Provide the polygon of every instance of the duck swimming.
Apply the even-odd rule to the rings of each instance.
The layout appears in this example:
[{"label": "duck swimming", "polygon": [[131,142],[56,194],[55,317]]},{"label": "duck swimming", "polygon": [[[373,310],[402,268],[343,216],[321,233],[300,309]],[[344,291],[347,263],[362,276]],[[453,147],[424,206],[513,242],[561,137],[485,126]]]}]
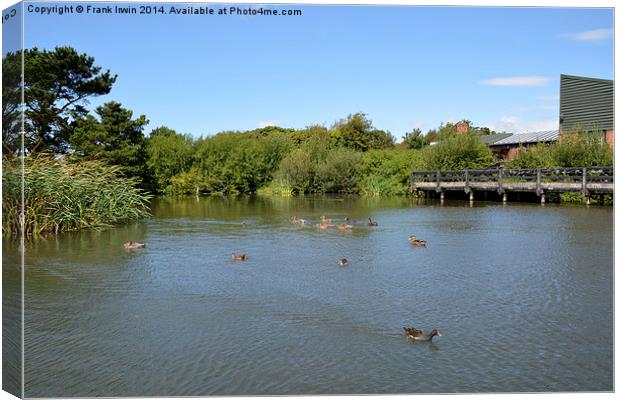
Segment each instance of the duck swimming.
[{"label": "duck swimming", "polygon": [[294,216],[292,220],[292,223],[298,225],[304,225],[306,221],[303,219],[297,218],[297,216]]},{"label": "duck swimming", "polygon": [[341,230],[349,230],[353,228],[353,225],[344,223],[342,223],[338,225],[338,229]]},{"label": "duck swimming", "polygon": [[244,254],[236,255],[235,253],[231,253],[231,256],[232,260],[237,261],[245,261],[247,257],[246,258],[246,254]]},{"label": "duck swimming", "polygon": [[345,258],[343,258],[338,261],[338,264],[342,267],[346,266],[348,264],[348,260]]},{"label": "duck swimming", "polygon": [[332,219],[330,218],[325,217],[327,216],[321,216],[320,219],[322,223],[332,223]]},{"label": "duck swimming", "polygon": [[425,247],[427,246],[427,242],[424,240],[417,239],[415,235],[411,235],[409,238],[409,241],[412,245],[420,247]]},{"label": "duck swimming", "polygon": [[437,329],[433,329],[429,334],[426,334],[422,331],[412,327],[408,328],[404,327],[404,330],[408,338],[417,341],[432,341],[433,337],[438,336],[442,336],[441,332]]},{"label": "duck swimming", "polygon": [[378,226],[378,224],[375,220],[374,222],[369,216],[368,221],[368,226]]},{"label": "duck swimming", "polygon": [[319,229],[327,229],[333,226],[332,224],[328,223],[320,223],[315,225]]},{"label": "duck swimming", "polygon": [[141,242],[136,242],[130,241],[124,243],[124,248],[127,249],[136,249],[145,248],[146,244]]}]

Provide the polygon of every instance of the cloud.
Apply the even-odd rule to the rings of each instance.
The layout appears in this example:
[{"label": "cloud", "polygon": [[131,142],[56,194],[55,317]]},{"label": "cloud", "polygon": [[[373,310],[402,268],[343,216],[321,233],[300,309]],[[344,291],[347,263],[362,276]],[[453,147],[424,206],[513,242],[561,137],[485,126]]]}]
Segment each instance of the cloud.
[{"label": "cloud", "polygon": [[501,77],[484,80],[479,82],[484,85],[499,86],[540,86],[544,85],[549,81],[549,77],[539,76],[518,76],[514,77]]},{"label": "cloud", "polygon": [[274,121],[259,121],[258,124],[258,128],[264,128],[270,126],[278,126],[278,123]]},{"label": "cloud", "polygon": [[522,121],[519,117],[513,116],[503,116],[498,120],[489,122],[484,125],[494,130],[500,132],[505,131],[511,133],[529,132],[551,130],[558,129],[559,124],[557,119],[546,119],[531,121]]},{"label": "cloud", "polygon": [[561,36],[570,40],[576,41],[589,42],[593,42],[602,41],[611,38],[613,34],[613,29],[596,29],[594,30],[586,31],[574,33],[570,33],[562,34]]}]

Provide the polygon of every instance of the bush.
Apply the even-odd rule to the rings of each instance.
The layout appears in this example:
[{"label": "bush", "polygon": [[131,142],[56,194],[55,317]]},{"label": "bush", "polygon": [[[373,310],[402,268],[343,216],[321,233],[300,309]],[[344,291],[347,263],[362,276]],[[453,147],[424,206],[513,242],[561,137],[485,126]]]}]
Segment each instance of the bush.
[{"label": "bush", "polygon": [[192,164],[194,152],[193,140],[187,135],[181,135],[172,130],[165,127],[161,127],[152,131],[146,143],[147,157],[147,166],[149,171],[152,175],[153,187],[152,189],[158,192],[164,192],[171,182],[171,178],[177,174],[188,170]]},{"label": "bush", "polygon": [[[108,165],[100,161],[81,161],[57,160],[45,157],[26,157],[24,167],[25,231],[27,235],[76,230],[88,228],[109,226],[149,216],[149,195],[137,188],[138,180],[134,178],[124,178],[120,172],[120,167]],[[3,223],[2,228],[4,233],[20,234],[19,219],[21,196],[21,179],[19,160],[4,161],[3,166]]]},{"label": "bush", "polygon": [[602,166],[608,166],[613,165],[613,150],[601,139],[602,135],[597,132],[590,133],[580,132],[573,135],[567,135],[560,138],[560,141],[552,145],[551,148],[555,166],[564,167],[579,167]]},{"label": "bush", "polygon": [[426,158],[426,169],[433,170],[452,170],[475,169],[483,168],[495,162],[494,158],[491,151],[487,146],[477,139],[476,135],[472,133],[451,136],[436,145],[430,146],[424,149]]},{"label": "bush", "polygon": [[395,150],[391,151],[381,150],[375,150],[363,154],[361,162],[358,169],[358,176],[360,193],[371,196],[405,194],[409,193],[409,180],[411,172],[415,170],[423,169],[424,165],[422,157],[422,152],[414,150]]},{"label": "bush", "polygon": [[552,150],[552,145],[546,144],[540,144],[522,149],[516,154],[515,158],[506,164],[506,168],[517,169],[524,169],[545,168],[554,167],[555,163]]},{"label": "bush", "polygon": [[[264,136],[254,136],[236,132],[222,133],[199,141],[196,148],[195,165],[191,174],[192,184],[198,184],[199,190],[211,193],[233,194],[238,193],[251,193],[270,182],[280,162],[291,147],[292,143],[286,133],[276,131],[275,133]],[[171,189],[181,186],[179,180],[187,180],[188,177],[186,173],[183,179],[175,179]]]},{"label": "bush", "polygon": [[559,142],[551,144],[540,144],[526,148],[516,154],[516,156],[507,166],[511,168],[520,169],[561,167],[579,167],[602,166],[609,166],[613,165],[613,150],[605,143],[601,139],[601,135],[597,133],[590,133],[581,132],[571,135],[566,135],[560,138]]},{"label": "bush", "polygon": [[316,166],[316,179],[320,192],[335,193],[353,193],[357,192],[357,180],[356,167],[361,158],[359,153],[349,149],[339,148],[328,152],[324,162],[320,163]]}]

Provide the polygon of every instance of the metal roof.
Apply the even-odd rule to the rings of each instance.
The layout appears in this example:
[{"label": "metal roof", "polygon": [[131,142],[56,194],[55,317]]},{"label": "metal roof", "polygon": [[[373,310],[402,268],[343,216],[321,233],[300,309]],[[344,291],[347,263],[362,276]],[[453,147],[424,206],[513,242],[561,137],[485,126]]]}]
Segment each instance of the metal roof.
[{"label": "metal roof", "polygon": [[559,137],[559,130],[549,130],[547,131],[542,131],[522,133],[517,133],[505,138],[489,145],[492,146],[511,145],[525,143],[552,142],[557,141]]},{"label": "metal roof", "polygon": [[481,142],[490,146],[498,141],[506,138],[512,135],[511,133],[497,133],[499,134],[483,135],[477,137]]}]

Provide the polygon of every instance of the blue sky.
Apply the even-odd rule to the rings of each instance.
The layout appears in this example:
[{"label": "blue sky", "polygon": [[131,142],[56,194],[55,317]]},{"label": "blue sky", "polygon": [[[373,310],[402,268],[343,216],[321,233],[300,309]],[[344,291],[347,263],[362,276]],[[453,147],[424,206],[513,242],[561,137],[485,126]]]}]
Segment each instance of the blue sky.
[{"label": "blue sky", "polygon": [[[270,124],[298,128],[314,123],[329,125],[350,113],[365,111],[377,127],[388,130],[398,138],[416,126],[425,132],[445,121],[472,120],[474,124],[514,132],[557,128],[560,73],[613,79],[613,9],[555,8],[512,8],[381,6],[278,6],[273,9],[302,9],[302,17],[165,15],[112,15],[72,14],[43,16],[25,11],[25,47],[47,48],[68,45],[95,57],[97,64],[119,75],[111,94],[90,101],[92,107],[114,99],[138,114],[145,114],[150,121],[147,131],[162,125],[196,136],[213,134],[223,130],[246,130]],[[39,7],[64,3],[37,3]]]}]

